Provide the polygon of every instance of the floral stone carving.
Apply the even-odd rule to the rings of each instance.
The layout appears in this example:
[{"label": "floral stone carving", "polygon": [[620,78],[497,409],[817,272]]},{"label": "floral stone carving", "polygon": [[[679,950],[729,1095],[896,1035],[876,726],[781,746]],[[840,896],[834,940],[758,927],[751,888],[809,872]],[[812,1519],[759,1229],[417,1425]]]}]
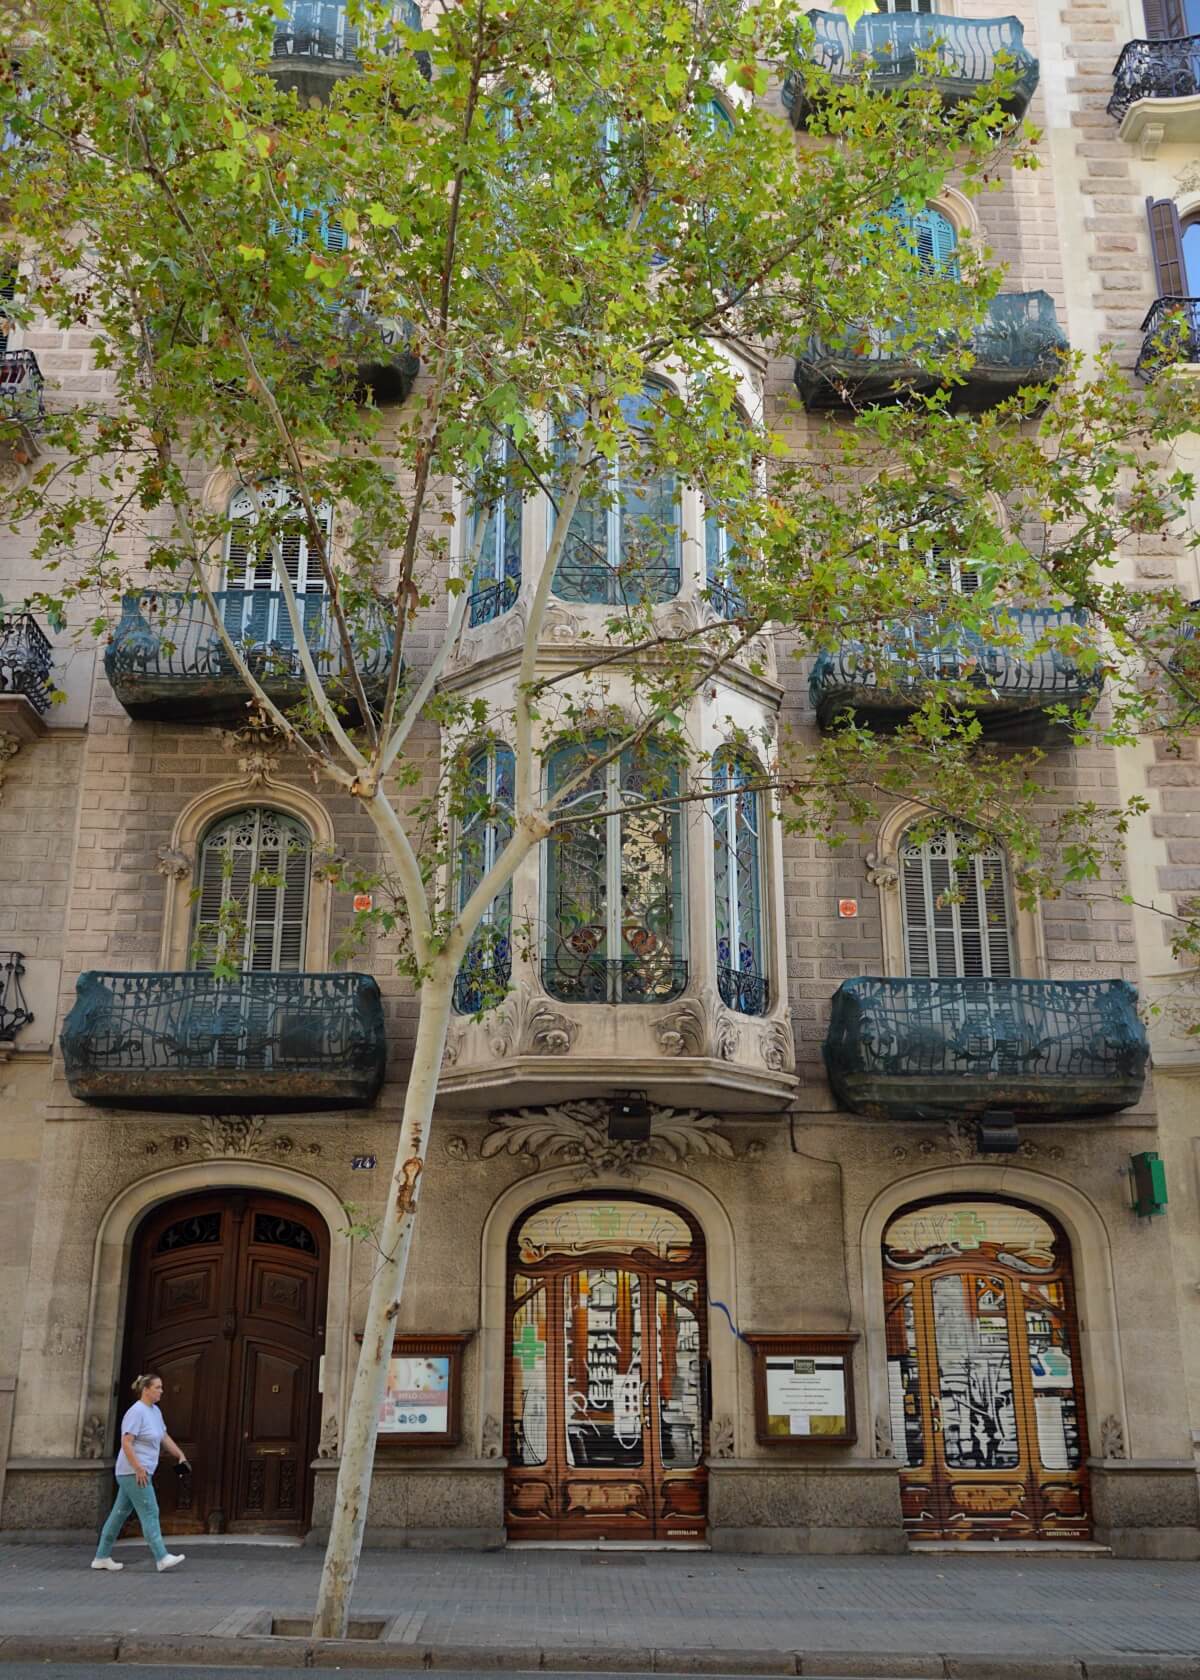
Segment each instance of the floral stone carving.
[{"label": "floral stone carving", "polygon": [[657,1161],[677,1165],[689,1156],[714,1156],[729,1160],[737,1158],[733,1142],[717,1129],[717,1117],[694,1110],[683,1111],[652,1107],[650,1137],[643,1141],[613,1141],[608,1135],[608,1106],[602,1102],[583,1100],[540,1109],[524,1109],[511,1114],[493,1117],[495,1128],[481,1144],[480,1157],[487,1159],[506,1153],[526,1160],[534,1169],[558,1161],[578,1165],[582,1183],[604,1176],[635,1179],[640,1168]]},{"label": "floral stone carving", "polygon": [[711,1459],[725,1460],[732,1459],[735,1455],[735,1445],[733,1420],[725,1415],[714,1419],[710,1428],[710,1448],[709,1455]]},{"label": "floral stone carving", "polygon": [[247,1116],[215,1117],[208,1116],[191,1129],[190,1137],[204,1158],[227,1157],[247,1157],[259,1152],[264,1143],[265,1123],[262,1117]]},{"label": "floral stone carving", "polygon": [[579,1023],[551,1008],[549,1000],[535,994],[526,986],[519,986],[495,1012],[488,1024],[488,1044],[493,1055],[499,1058],[515,1054],[565,1055],[571,1048],[579,1031]]},{"label": "floral stone carving", "polygon": [[783,1017],[768,1023],[760,1040],[760,1052],[765,1066],[772,1072],[789,1074],[795,1071],[795,1049],[793,1033],[789,1022]]}]

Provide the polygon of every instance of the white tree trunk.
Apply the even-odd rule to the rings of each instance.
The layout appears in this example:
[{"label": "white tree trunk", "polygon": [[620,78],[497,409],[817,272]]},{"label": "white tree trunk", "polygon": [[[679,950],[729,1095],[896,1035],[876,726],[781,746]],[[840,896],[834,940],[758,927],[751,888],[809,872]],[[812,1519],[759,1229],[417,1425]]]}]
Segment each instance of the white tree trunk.
[{"label": "white tree trunk", "polygon": [[365,1526],[373,1468],[379,1410],[384,1397],[397,1307],[401,1297],[414,1228],[420,1176],[426,1154],[451,1006],[453,975],[440,973],[421,986],[418,1028],[400,1133],[368,1305],[361,1349],[342,1438],[335,1502],[313,1626],[313,1637],[338,1638],[346,1636]]}]

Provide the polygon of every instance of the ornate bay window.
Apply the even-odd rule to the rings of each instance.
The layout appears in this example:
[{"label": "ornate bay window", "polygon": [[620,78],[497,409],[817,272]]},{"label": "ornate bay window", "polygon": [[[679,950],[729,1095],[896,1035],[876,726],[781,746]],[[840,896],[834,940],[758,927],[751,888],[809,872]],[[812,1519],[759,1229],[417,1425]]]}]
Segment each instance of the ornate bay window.
[{"label": "ornate bay window", "polygon": [[714,759],[712,818],[714,845],[715,915],[718,993],[726,1007],[747,1015],[764,1015],[770,1003],[764,956],[762,891],[762,794],[748,785],[755,779],[755,766],[726,749]]},{"label": "ornate bay window", "polygon": [[[461,911],[512,835],[514,756],[510,747],[500,744],[476,752],[468,765],[465,793],[465,814],[458,828],[456,852],[456,907]],[[509,984],[511,973],[512,886],[510,881],[488,906],[460,966],[454,989],[454,1008],[460,1014],[474,1014],[499,999]]]},{"label": "ornate bay window", "polygon": [[[510,610],[517,600],[521,584],[522,498],[514,489],[506,488],[487,510],[482,542],[472,578],[469,623],[472,628],[488,623]],[[512,455],[512,446],[506,443],[493,464],[498,467]],[[485,515],[483,509],[477,509],[473,523],[474,533],[477,539],[479,522]]]},{"label": "ornate bay window", "polygon": [[678,769],[654,747],[623,753],[592,769],[593,761],[603,756],[604,741],[560,746],[549,759],[548,774],[550,795],[565,789],[565,799],[557,809],[558,827],[548,844],[546,925],[548,934],[542,976],[546,990],[560,1001],[582,1003],[664,1003],[678,996],[687,984],[688,968],[682,954],[684,940],[681,823],[678,808],[656,802],[678,794]]},{"label": "ornate bay window", "polygon": [[[627,448],[603,470],[603,486],[582,498],[572,518],[555,575],[553,592],[561,600],[618,607],[663,602],[679,595],[681,584],[681,532],[679,486],[674,471],[654,469],[634,448]],[[634,433],[644,432],[665,387],[649,383],[639,395],[622,398],[621,410]],[[559,457],[564,465],[574,452],[566,437],[559,439]],[[575,433],[586,423],[584,414],[570,415],[566,429]]]}]

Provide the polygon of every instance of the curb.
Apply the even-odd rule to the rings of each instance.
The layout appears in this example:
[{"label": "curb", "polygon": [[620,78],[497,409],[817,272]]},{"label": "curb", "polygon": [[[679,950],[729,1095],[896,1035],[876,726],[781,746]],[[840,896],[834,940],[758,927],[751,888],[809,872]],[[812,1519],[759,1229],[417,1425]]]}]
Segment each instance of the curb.
[{"label": "curb", "polygon": [[342,1668],[415,1671],[460,1669],[517,1672],[789,1675],[856,1680],[1177,1680],[1196,1680],[1198,1658],[1165,1656],[1079,1658],[973,1654],[921,1654],[631,1647],[429,1646],[388,1641],[340,1640],[316,1641],[297,1638],[145,1635],[59,1636],[16,1634],[0,1637],[0,1666],[21,1661],[55,1661],[71,1664],[202,1664],[231,1668]]}]

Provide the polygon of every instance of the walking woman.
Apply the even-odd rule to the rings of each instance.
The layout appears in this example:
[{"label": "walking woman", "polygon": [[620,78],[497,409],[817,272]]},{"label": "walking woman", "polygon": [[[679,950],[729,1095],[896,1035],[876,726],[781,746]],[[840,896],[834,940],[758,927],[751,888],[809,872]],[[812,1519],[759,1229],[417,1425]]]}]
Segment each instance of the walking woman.
[{"label": "walking woman", "polygon": [[110,1555],[130,1511],[135,1511],[159,1573],[183,1563],[185,1554],[169,1554],[161,1536],[158,1506],[152,1479],[163,1443],[180,1464],[191,1468],[185,1455],[169,1435],[158,1404],[163,1391],[163,1381],[156,1373],[138,1376],[131,1387],[137,1397],[124,1416],[121,1427],[121,1448],[115,1467],[118,1495],[101,1534],[91,1569],[117,1571],[125,1567]]}]

